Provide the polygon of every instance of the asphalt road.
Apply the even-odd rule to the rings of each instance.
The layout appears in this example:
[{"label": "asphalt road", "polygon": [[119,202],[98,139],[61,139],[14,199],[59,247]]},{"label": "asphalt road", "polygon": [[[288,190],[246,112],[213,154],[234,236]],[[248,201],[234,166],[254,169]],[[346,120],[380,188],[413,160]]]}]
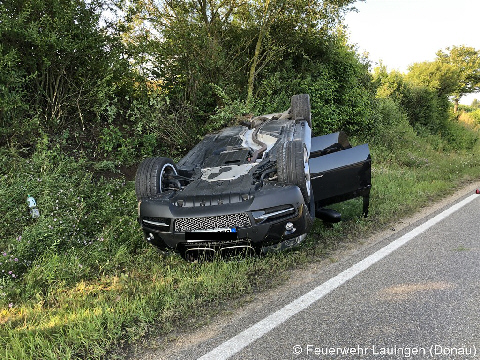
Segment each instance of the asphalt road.
[{"label": "asphalt road", "polygon": [[260,304],[253,305],[241,314],[205,330],[199,338],[187,342],[166,356],[157,355],[148,359],[297,359],[480,359],[480,196],[470,195],[456,202],[457,209],[452,209],[450,204],[421,220],[375,243],[364,246],[338,261],[301,277],[293,287],[272,294]]}]

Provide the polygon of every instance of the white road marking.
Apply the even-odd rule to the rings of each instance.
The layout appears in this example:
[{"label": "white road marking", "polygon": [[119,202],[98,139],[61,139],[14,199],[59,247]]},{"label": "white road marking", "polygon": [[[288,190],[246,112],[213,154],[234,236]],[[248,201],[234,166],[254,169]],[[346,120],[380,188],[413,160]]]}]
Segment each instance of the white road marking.
[{"label": "white road marking", "polygon": [[201,357],[197,360],[222,360],[227,359],[238,353],[247,346],[286,321],[301,311],[305,309],[346,282],[396,250],[411,240],[446,218],[478,197],[478,195],[472,195],[444,211],[376,252],[305,294],[274,313],[248,328]]}]

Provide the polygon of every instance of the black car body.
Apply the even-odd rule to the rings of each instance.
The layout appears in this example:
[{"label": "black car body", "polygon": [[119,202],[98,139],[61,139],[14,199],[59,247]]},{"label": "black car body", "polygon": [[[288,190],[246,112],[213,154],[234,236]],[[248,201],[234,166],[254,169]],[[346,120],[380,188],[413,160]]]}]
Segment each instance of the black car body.
[{"label": "black car body", "polygon": [[371,159],[367,144],[351,147],[344,132],[311,138],[310,101],[308,95],[295,95],[292,100],[291,108],[283,113],[266,115],[254,118],[247,124],[227,128],[215,134],[208,135],[176,164],[169,158],[149,158],[140,164],[136,177],[136,191],[139,202],[139,220],[148,241],[162,250],[172,249],[180,253],[187,259],[195,259],[199,254],[210,257],[217,253],[236,252],[240,250],[258,251],[268,246],[288,241],[298,242],[303,239],[313,223],[315,216],[328,216],[322,209],[330,204],[360,196],[364,197],[364,216],[368,210],[368,201],[371,184]]}]

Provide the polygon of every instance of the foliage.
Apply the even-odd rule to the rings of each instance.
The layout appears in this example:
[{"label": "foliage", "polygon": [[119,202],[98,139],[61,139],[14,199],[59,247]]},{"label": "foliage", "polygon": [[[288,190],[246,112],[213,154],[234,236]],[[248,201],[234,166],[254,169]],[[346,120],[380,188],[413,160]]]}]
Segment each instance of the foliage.
[{"label": "foliage", "polygon": [[16,138],[22,138],[28,133],[27,129],[34,129],[34,122],[25,121],[22,116],[28,109],[28,104],[24,103],[25,91],[22,84],[26,81],[24,72],[20,69],[16,68],[15,64],[19,62],[19,57],[15,50],[6,51],[0,42],[0,147],[10,143],[9,138],[12,136]]},{"label": "foliage", "polygon": [[480,109],[478,109],[474,110],[474,111],[470,113],[470,116],[473,118],[477,125],[480,125]]},{"label": "foliage", "polygon": [[441,131],[445,123],[448,119],[448,109],[449,107],[448,98],[440,96],[434,91],[426,87],[412,85],[407,87],[406,87],[402,97],[401,104],[407,113],[410,121],[413,125],[422,127],[433,133],[437,133]]},{"label": "foliage", "polygon": [[169,98],[157,89],[151,90],[147,88],[136,89],[135,94],[128,98],[129,104],[122,112],[121,116],[124,120],[120,122],[112,120],[110,124],[101,128],[99,136],[98,150],[101,156],[115,162],[119,165],[127,165],[136,164],[144,158],[150,156],[155,156],[159,152],[174,157],[178,154],[185,153],[196,139],[198,131],[197,126],[192,119],[193,113],[192,107],[171,102]]},{"label": "foliage", "polygon": [[245,27],[251,28],[255,35],[256,40],[254,50],[251,58],[248,76],[247,95],[247,103],[250,104],[252,100],[254,91],[255,79],[262,68],[272,59],[281,57],[284,52],[289,51],[288,47],[295,47],[294,43],[286,43],[278,35],[285,32],[288,28],[290,33],[301,32],[309,32],[315,29],[324,36],[328,34],[344,9],[351,1],[307,1],[303,0],[289,1],[269,0],[267,1],[257,1],[250,3],[249,11],[245,12],[249,15],[244,19]]},{"label": "foliage", "polygon": [[478,129],[480,126],[480,109],[478,108],[469,106],[461,105],[459,108],[459,112],[458,119],[459,123],[464,124],[470,127],[471,128]]},{"label": "foliage", "polygon": [[[451,150],[470,150],[475,146],[478,136],[477,132],[467,128],[451,116],[449,111],[448,92],[443,81],[449,77],[442,71],[446,68],[439,66],[434,66],[430,62],[412,65],[411,72],[405,75],[395,71],[388,73],[385,67],[375,68],[374,81],[377,85],[377,95],[379,99],[374,138],[378,138],[380,134],[386,138],[379,143],[385,144],[387,149],[393,148],[400,143],[391,140],[390,133],[391,129],[400,135],[399,141],[406,141],[412,139],[411,134],[413,130],[431,140],[435,148],[447,148]],[[406,117],[412,128],[406,127],[404,121]],[[432,133],[441,135],[441,140],[436,137],[431,137]],[[407,139],[403,138],[402,134],[408,134]],[[389,119],[396,119],[393,123]]]},{"label": "foliage", "polygon": [[383,151],[378,153],[382,158],[390,156],[392,154],[399,154],[405,149],[411,149],[415,140],[416,134],[413,128],[410,124],[406,113],[402,111],[402,107],[390,98],[378,98],[375,105],[372,136],[370,136],[370,142]]},{"label": "foliage", "polygon": [[440,133],[449,117],[448,112],[449,104],[447,96],[427,86],[419,84],[415,81],[411,81],[409,76],[406,76],[396,71],[388,73],[385,67],[375,68],[374,81],[377,85],[377,96],[381,98],[390,98],[398,104],[406,114],[411,125],[417,130],[426,130],[431,133]]},{"label": "foliage", "polygon": [[220,88],[212,83],[211,85],[215,94],[221,98],[223,105],[219,107],[215,110],[215,114],[211,116],[208,123],[206,124],[205,129],[209,132],[216,131],[224,127],[240,123],[242,122],[244,116],[252,112],[251,111],[250,106],[245,102],[240,100],[232,99]]},{"label": "foliage", "polygon": [[479,134],[478,131],[474,131],[472,127],[457,121],[447,121],[443,130],[441,134],[443,139],[445,139],[448,144],[448,148],[458,151],[461,150],[472,150],[478,141]]},{"label": "foliage", "polygon": [[478,92],[480,91],[480,51],[473,48],[461,45],[463,46],[454,46],[447,48],[445,52],[441,50],[437,52],[437,61],[442,64],[453,66],[457,74],[457,86],[451,94],[457,99],[460,99],[463,95]]},{"label": "foliage", "polygon": [[454,46],[450,48],[446,48],[445,52],[441,50],[437,52],[437,57],[435,61],[431,62],[416,63],[410,67],[410,72],[406,75],[411,81],[434,90],[441,96],[453,96],[455,104],[454,112],[457,112],[459,100],[463,95],[473,93],[480,91],[480,52],[471,47],[461,46]]},{"label": "foliage", "polygon": [[406,75],[406,78],[410,81],[420,86],[426,87],[436,91],[441,96],[448,96],[454,93],[458,85],[458,78],[460,69],[456,68],[451,64],[436,61],[434,62],[428,62],[416,63],[409,67],[409,71]]},{"label": "foliage", "polygon": [[[180,154],[189,150],[189,146],[206,133],[232,122],[238,116],[248,112],[260,113],[275,106],[274,111],[285,110],[293,93],[310,92],[312,97],[316,133],[343,129],[351,133],[368,129],[373,94],[367,62],[358,58],[352,49],[348,48],[343,34],[333,30],[352,1],[338,0],[312,2],[303,0],[258,2],[229,1],[173,1],[154,3],[141,1],[115,2],[121,15],[108,23],[109,29],[100,26],[100,11],[108,2],[100,0],[86,3],[81,0],[63,3],[58,0],[28,0],[23,7],[16,3],[4,4],[6,18],[0,27],[8,40],[1,54],[6,64],[0,76],[4,83],[14,82],[16,86],[0,87],[8,101],[1,107],[3,139],[14,147],[24,147],[31,152],[36,140],[45,134],[61,145],[62,150],[86,152],[91,157],[120,164],[131,164],[156,153]],[[26,53],[31,43],[34,49],[30,57]],[[272,89],[265,88],[273,82],[278,82]],[[8,13],[19,13],[20,17],[10,17]],[[29,59],[23,63],[17,60],[24,57]]]},{"label": "foliage", "polygon": [[312,104],[312,118],[314,134],[321,134],[342,130],[350,134],[357,134],[361,132],[369,132],[371,128],[371,120],[372,104],[375,90],[371,82],[371,76],[368,72],[368,63],[358,58],[354,51],[344,45],[342,34],[337,37],[317,36],[309,36],[298,34],[285,40],[295,45],[284,56],[283,62],[270,64],[267,68],[264,75],[259,76],[260,83],[256,94],[255,113],[269,113],[288,108],[291,94],[300,93],[310,93]]},{"label": "foliage", "polygon": [[[4,259],[9,259],[0,266],[4,285],[13,279],[13,273],[18,280],[35,268],[35,263],[42,259],[47,252],[80,254],[80,261],[86,261],[89,266],[83,269],[70,267],[62,277],[63,281],[77,281],[80,275],[84,279],[95,278],[108,262],[108,258],[86,258],[89,252],[97,254],[105,252],[105,256],[112,256],[122,248],[126,251],[133,252],[144,243],[138,241],[138,234],[131,219],[135,209],[135,198],[130,188],[127,189],[124,181],[108,181],[95,177],[92,171],[88,171],[88,162],[84,159],[69,159],[50,149],[45,149],[48,145],[45,141],[30,160],[15,159],[6,163],[10,166],[0,174],[2,178],[1,195],[11,201],[1,203],[2,221],[0,236]],[[35,197],[41,214],[39,220],[31,219],[26,207],[26,199],[27,193]],[[109,236],[118,231],[117,238],[103,241]],[[41,282],[50,280],[37,277],[39,289],[42,287]],[[23,292],[17,296],[31,296],[35,294]]]},{"label": "foliage", "polygon": [[[61,132],[67,129],[73,133],[92,128],[91,122],[101,119],[104,112],[115,92],[121,73],[125,71],[126,63],[121,60],[121,48],[117,40],[98,27],[101,5],[97,2],[46,0],[26,0],[24,1],[9,1],[0,3],[0,32],[2,39],[0,55],[9,65],[5,70],[6,74],[2,78],[1,88],[7,87],[9,96],[16,98],[12,105],[6,108],[2,106],[2,131],[6,132],[11,141],[27,144],[32,142],[39,133],[25,131],[31,119],[35,119],[37,127],[47,132]],[[19,130],[14,124],[18,116],[24,123]],[[10,81],[14,81],[15,85],[10,87]]]},{"label": "foliage", "polygon": [[[478,133],[473,127],[480,122],[477,110],[468,111],[472,127],[449,117],[447,95],[453,90],[453,74],[458,77],[459,59],[471,50],[453,47],[435,62],[415,65],[407,75],[380,68],[371,76],[368,62],[347,45],[345,34],[336,28],[352,0],[186,1],[21,0],[0,2],[0,197],[0,238],[0,357],[6,359],[39,358],[44,359],[107,358],[114,347],[133,341],[155,329],[164,334],[193,318],[199,321],[217,310],[216,305],[274,285],[287,276],[285,270],[306,262],[318,262],[341,242],[380,227],[426,204],[463,181],[480,176]],[[206,133],[242,120],[243,115],[269,113],[287,109],[294,93],[309,93],[312,101],[312,117],[315,135],[342,130],[370,143],[374,160],[371,219],[359,220],[355,201],[338,205],[347,220],[328,229],[318,223],[304,245],[296,250],[239,261],[219,261],[192,265],[171,254],[159,255],[145,243],[137,221],[134,185],[118,172],[119,165],[134,165],[147,156],[181,157]],[[25,201],[28,194],[35,196],[42,216],[36,220],[29,216]],[[101,9],[118,6],[118,17],[101,26]],[[476,90],[472,78],[468,90]]]},{"label": "foliage", "polygon": [[[224,105],[221,98],[212,92],[211,84],[218,86],[231,98],[246,99],[249,106],[256,101],[252,97],[255,89],[261,81],[259,76],[267,71],[268,66],[283,59],[287,52],[300,54],[301,50],[294,41],[298,36],[309,37],[321,37],[330,33],[352,1],[348,0],[313,1],[299,0],[282,1],[272,0],[267,2],[234,0],[226,1],[162,1],[155,4],[139,0],[127,3],[123,8],[128,15],[122,19],[122,24],[128,31],[125,35],[134,50],[140,49],[146,52],[145,62],[154,65],[149,67],[149,75],[161,79],[171,98],[190,105],[208,115],[214,113],[216,109]],[[146,68],[145,64],[137,64],[142,70]],[[148,27],[149,31],[138,32],[144,27]]]}]

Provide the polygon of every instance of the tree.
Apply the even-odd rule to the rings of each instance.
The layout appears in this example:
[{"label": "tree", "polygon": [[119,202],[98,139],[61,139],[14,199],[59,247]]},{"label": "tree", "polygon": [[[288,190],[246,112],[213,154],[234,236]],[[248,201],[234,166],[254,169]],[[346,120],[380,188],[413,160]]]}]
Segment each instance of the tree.
[{"label": "tree", "polygon": [[[270,61],[281,60],[287,46],[295,48],[296,44],[288,44],[275,32],[279,29],[283,29],[282,34],[288,32],[321,31],[332,28],[340,19],[342,15],[355,0],[266,0],[165,0],[157,2],[149,0],[132,0],[128,3],[124,22],[129,30],[128,39],[135,39],[132,44],[146,43],[145,39],[140,36],[146,32],[136,30],[146,25],[151,30],[149,42],[151,53],[146,62],[150,64],[151,74],[171,90],[183,87],[185,99],[196,106],[200,101],[212,107],[212,83],[223,89],[229,89],[236,95],[245,93],[248,104],[252,99],[258,75]],[[215,106],[221,105],[221,98],[217,97]]]},{"label": "tree", "polygon": [[[288,1],[280,0],[257,0],[250,3],[249,17],[245,22],[245,26],[254,28],[256,33],[256,40],[255,49],[251,58],[248,76],[247,95],[247,103],[251,102],[253,95],[256,75],[265,65],[269,61],[275,58],[279,59],[288,45],[295,47],[295,44],[285,44],[282,39],[272,34],[272,29],[288,26],[294,31],[305,31],[314,30],[322,33],[327,34],[340,19],[343,12],[346,11],[346,6],[356,0],[339,0],[318,1],[292,0]],[[265,47],[265,40],[269,40],[270,44]]]},{"label": "tree", "polygon": [[441,64],[451,66],[455,69],[457,82],[451,94],[454,98],[454,112],[457,112],[459,101],[461,97],[467,94],[479,92],[480,90],[480,52],[471,47],[463,46],[454,46],[450,48],[446,48],[445,52],[441,50],[436,53],[437,57],[436,61]]},{"label": "tree", "polygon": [[429,63],[423,63],[413,65],[413,73],[405,75],[396,71],[388,72],[384,66],[375,69],[374,80],[377,86],[377,95],[379,98],[392,99],[401,109],[407,116],[409,122],[415,128],[419,126],[434,134],[441,131],[447,118],[448,102],[448,98],[447,94],[442,94],[434,87],[436,86],[440,89],[444,88],[436,80],[428,77],[435,64]]},{"label": "tree", "polygon": [[217,99],[212,94],[212,84],[221,86],[225,83],[239,85],[241,74],[245,69],[237,66],[246,48],[251,45],[251,41],[245,44],[239,32],[240,26],[234,20],[247,4],[247,0],[164,0],[156,2],[149,0],[132,0],[121,4],[121,10],[127,15],[120,20],[124,39],[130,56],[129,61],[146,77],[161,84],[171,97],[180,102],[209,111],[209,107],[215,107]]},{"label": "tree", "polygon": [[416,63],[409,67],[409,71],[406,75],[406,79],[418,85],[427,87],[436,91],[441,96],[449,96],[453,94],[458,87],[459,69],[451,64],[437,61],[429,62]]},{"label": "tree", "polygon": [[[0,35],[2,42],[0,49],[0,57],[10,60],[6,69],[9,73],[6,80],[17,78],[13,94],[20,96],[24,111],[21,118],[35,119],[38,126],[47,132],[84,131],[90,123],[100,118],[112,97],[116,83],[122,83],[119,79],[124,69],[120,69],[121,59],[120,42],[100,28],[99,21],[102,8],[102,3],[96,1],[86,2],[82,0],[8,0],[0,3]],[[10,121],[20,121],[11,117],[11,112],[0,111],[4,128],[8,128]],[[22,134],[9,133],[19,138],[24,134],[35,137],[35,133],[28,128],[23,127]],[[12,87],[7,83],[8,89]]]}]

